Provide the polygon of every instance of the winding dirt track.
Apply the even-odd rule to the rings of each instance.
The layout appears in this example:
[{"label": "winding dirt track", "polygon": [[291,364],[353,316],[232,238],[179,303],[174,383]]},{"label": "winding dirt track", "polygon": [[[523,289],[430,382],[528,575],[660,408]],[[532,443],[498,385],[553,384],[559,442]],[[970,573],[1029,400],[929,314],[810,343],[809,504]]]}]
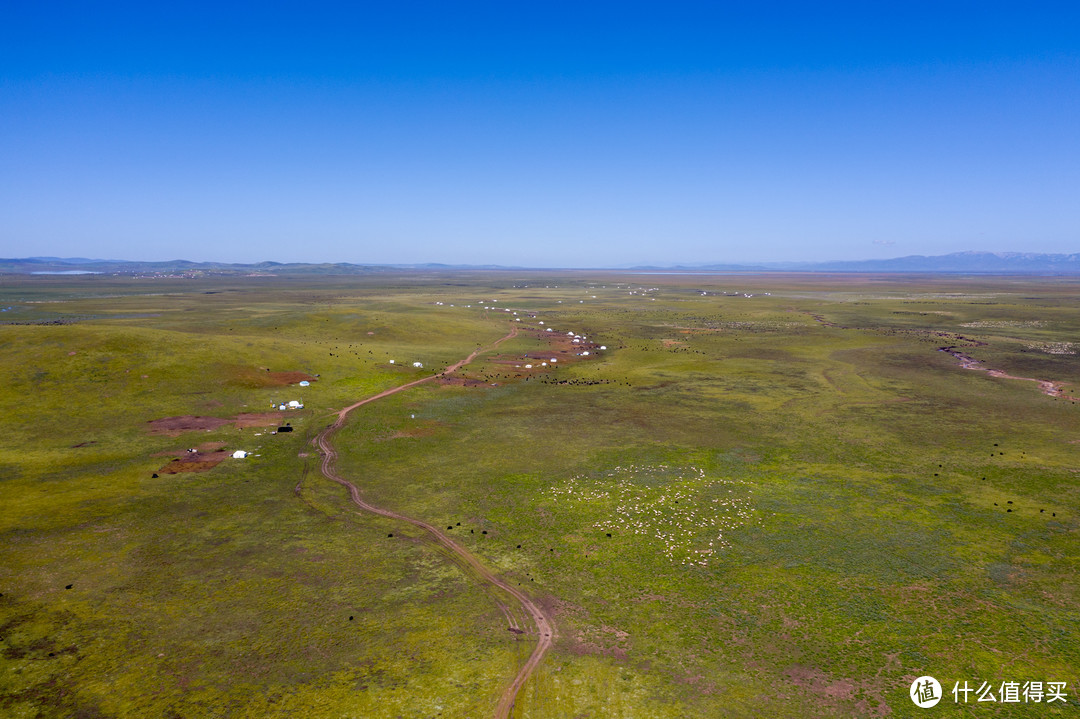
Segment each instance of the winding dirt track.
[{"label": "winding dirt track", "polygon": [[[553,619],[527,595],[492,573],[471,553],[431,524],[366,502],[355,485],[337,474],[333,468],[338,455],[330,442],[330,436],[344,425],[348,414],[358,407],[434,379],[440,375],[431,375],[382,392],[359,401],[339,411],[336,420],[318,434],[315,441],[322,453],[321,472],[327,478],[347,488],[352,502],[361,508],[374,514],[408,523],[425,531],[429,537],[450,552],[453,559],[467,574],[480,582],[483,588],[493,599],[507,618],[513,631],[521,632],[508,606],[499,597],[500,593],[511,596],[536,625],[537,644],[529,658],[521,667],[513,682],[505,689],[498,702],[494,716],[498,719],[507,719],[519,692],[552,644],[555,631]],[[513,326],[508,334],[485,348],[479,348],[464,359],[448,367],[440,374],[445,375],[453,372],[475,359],[481,352],[490,351],[503,342],[516,336],[517,328]]]},{"label": "winding dirt track", "polygon": [[1042,393],[1052,397],[1075,401],[1080,401],[1080,397],[1073,396],[1065,393],[1063,383],[1026,377],[1011,375],[1001,370],[984,367],[982,362],[952,348],[939,348],[939,351],[948,353],[960,361],[960,366],[964,369],[974,370],[987,372],[989,376],[997,378],[1036,382]]}]

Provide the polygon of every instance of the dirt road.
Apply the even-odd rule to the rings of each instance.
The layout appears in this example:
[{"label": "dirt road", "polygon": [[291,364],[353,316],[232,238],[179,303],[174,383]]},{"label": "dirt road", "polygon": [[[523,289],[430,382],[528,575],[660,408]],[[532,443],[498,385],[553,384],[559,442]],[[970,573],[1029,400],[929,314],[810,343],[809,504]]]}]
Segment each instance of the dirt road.
[{"label": "dirt road", "polygon": [[1049,396],[1074,401],[1080,401],[1080,398],[1065,393],[1063,383],[1026,377],[1011,375],[1001,370],[984,367],[982,362],[971,357],[950,347],[942,347],[939,351],[946,352],[959,360],[962,368],[967,369],[987,372],[989,376],[997,378],[1036,382],[1043,393]]},{"label": "dirt road", "polygon": [[[537,645],[510,685],[503,691],[494,713],[495,719],[507,719],[519,692],[552,644],[555,631],[553,620],[537,603],[515,587],[496,576],[470,552],[431,524],[366,502],[354,484],[337,474],[334,468],[337,453],[330,442],[331,435],[343,426],[349,413],[358,407],[434,379],[440,375],[431,375],[382,392],[359,401],[339,411],[336,420],[318,434],[315,441],[322,453],[321,472],[329,479],[347,488],[352,502],[363,509],[378,515],[408,523],[423,530],[433,540],[450,552],[455,562],[489,594],[507,618],[512,630],[521,631],[513,614],[517,607],[507,606],[506,597],[518,604],[520,608],[536,626]],[[517,328],[512,328],[507,335],[485,348],[479,348],[464,359],[446,368],[441,374],[449,374],[469,363],[482,352],[494,350],[499,344],[517,335]]]}]

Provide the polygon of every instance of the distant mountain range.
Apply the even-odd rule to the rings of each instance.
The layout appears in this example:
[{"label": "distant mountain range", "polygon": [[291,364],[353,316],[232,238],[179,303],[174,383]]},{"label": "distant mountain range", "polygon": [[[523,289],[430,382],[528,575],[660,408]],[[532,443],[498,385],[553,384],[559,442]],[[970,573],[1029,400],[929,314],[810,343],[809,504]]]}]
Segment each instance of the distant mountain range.
[{"label": "distant mountain range", "polygon": [[697,271],[784,271],[807,272],[897,272],[930,273],[1045,274],[1080,274],[1080,253],[1058,254],[1004,252],[1000,253],[969,251],[935,256],[914,255],[890,259],[794,263],[790,262],[774,262],[751,265],[722,264],[682,265],[671,267],[654,267],[634,269]]},{"label": "distant mountain range", "polygon": [[364,265],[348,263],[282,263],[270,261],[247,263],[196,262],[184,260],[156,261],[134,261],[79,258],[33,257],[29,258],[0,259],[0,274],[88,274],[92,273],[136,275],[143,274],[165,275],[174,274],[224,274],[241,275],[262,274],[285,275],[299,274],[314,275],[349,275],[383,273],[404,270],[458,270],[509,269],[493,265],[450,265],[435,263],[388,265]]},{"label": "distant mountain range", "polygon": [[[642,266],[627,268],[579,268],[640,271],[695,272],[817,272],[1027,274],[1080,275],[1080,253],[1068,254],[960,252],[937,256],[915,255],[890,259],[822,262],[774,262],[753,264],[707,263],[690,265]],[[367,265],[344,263],[281,263],[268,261],[249,264],[237,263],[195,262],[181,260],[150,262],[77,258],[32,257],[19,259],[0,259],[0,273],[12,274],[89,272],[132,275],[145,274],[269,274],[344,275],[375,274],[406,270],[450,271],[457,270],[514,270],[535,269],[492,265],[453,265],[434,263],[419,264]]]}]

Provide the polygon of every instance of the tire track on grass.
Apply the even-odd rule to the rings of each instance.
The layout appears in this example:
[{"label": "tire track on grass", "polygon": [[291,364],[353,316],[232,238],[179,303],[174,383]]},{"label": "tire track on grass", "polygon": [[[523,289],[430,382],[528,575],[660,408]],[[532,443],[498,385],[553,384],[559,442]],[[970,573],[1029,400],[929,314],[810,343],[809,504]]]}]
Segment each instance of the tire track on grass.
[{"label": "tire track on grass", "polygon": [[537,645],[510,685],[502,692],[494,714],[495,719],[507,719],[520,690],[552,645],[555,629],[552,617],[528,596],[494,574],[470,552],[434,526],[424,521],[373,505],[363,499],[357,486],[335,472],[337,453],[330,441],[330,437],[345,424],[348,414],[359,407],[453,372],[468,364],[483,352],[492,350],[505,341],[517,336],[517,328],[513,326],[508,334],[485,348],[479,348],[462,360],[446,368],[443,372],[406,383],[361,400],[337,412],[337,419],[316,435],[315,442],[322,453],[321,472],[326,478],[347,488],[352,503],[373,514],[404,522],[421,529],[448,553],[449,557],[493,599],[507,618],[511,629],[520,632],[521,628],[513,615],[513,610],[499,595],[508,595],[532,621],[536,627]]}]

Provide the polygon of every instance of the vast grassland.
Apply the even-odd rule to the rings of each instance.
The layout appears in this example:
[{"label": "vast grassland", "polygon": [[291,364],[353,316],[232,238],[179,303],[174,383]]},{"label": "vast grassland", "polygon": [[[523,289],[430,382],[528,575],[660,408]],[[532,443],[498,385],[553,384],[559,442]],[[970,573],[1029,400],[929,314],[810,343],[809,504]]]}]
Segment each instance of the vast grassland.
[{"label": "vast grassland", "polygon": [[[0,468],[0,715],[18,717],[486,717],[536,642],[512,631],[489,595],[418,530],[357,510],[341,487],[322,478],[311,439],[351,402],[437,371],[520,326],[523,332],[459,372],[455,382],[432,381],[359,408],[334,438],[339,467],[372,503],[435,524],[554,613],[558,639],[514,707],[514,717],[967,716],[1080,716],[1080,462],[1080,282],[1060,279],[536,274],[491,273],[358,278],[159,279],[0,277],[0,390],[6,409]],[[1067,702],[953,704],[953,684],[1066,682]],[[151,432],[150,420],[187,415],[229,419],[299,398],[305,409],[279,413],[296,431],[227,424],[173,436]],[[253,453],[195,473],[162,473],[169,460],[207,442]],[[608,349],[546,367],[536,366],[554,348],[548,328],[579,333]],[[914,677],[938,677],[947,697],[933,710],[918,709],[907,696]],[[1009,375],[1061,383],[1054,397],[1032,382],[965,368],[944,346]],[[279,385],[274,372],[317,374],[310,386]]]}]

